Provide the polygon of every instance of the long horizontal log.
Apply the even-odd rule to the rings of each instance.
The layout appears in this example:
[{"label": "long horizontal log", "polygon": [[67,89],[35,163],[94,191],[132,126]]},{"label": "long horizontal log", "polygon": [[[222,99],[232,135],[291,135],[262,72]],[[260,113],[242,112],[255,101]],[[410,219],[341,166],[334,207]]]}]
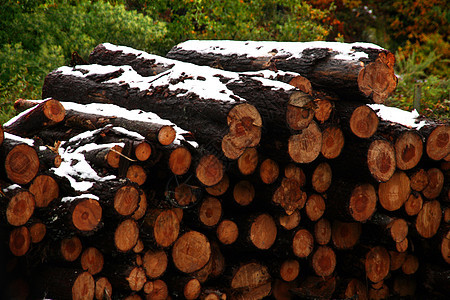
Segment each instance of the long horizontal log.
[{"label": "long horizontal log", "polygon": [[372,101],[376,103],[383,103],[396,87],[397,79],[394,73],[394,66],[395,58],[392,53],[376,45],[367,43],[357,43],[349,44],[333,42],[270,42],[248,41],[205,41],[191,40],[175,46],[168,52],[167,57],[201,65],[214,66],[233,71],[248,71],[266,69],[272,69],[296,72],[310,80],[313,86],[335,91],[343,98],[357,97],[364,101]]},{"label": "long horizontal log", "polygon": [[[51,72],[46,78],[43,88],[43,97],[54,97],[64,101],[68,101],[80,103],[89,103],[93,101],[118,105],[130,109],[138,108],[156,113],[161,117],[168,119],[185,129],[190,130],[198,141],[207,144],[211,144],[228,158],[237,159],[247,147],[253,147],[257,145],[260,139],[262,122],[259,114],[255,107],[236,95],[223,84],[214,72],[203,70],[189,74],[187,68],[174,68],[167,72],[153,77],[142,77],[128,66],[118,67],[91,65],[77,66],[75,70],[63,67]],[[71,92],[74,87],[78,89],[77,93]]]},{"label": "long horizontal log", "polygon": [[[299,90],[293,88],[299,85],[297,82],[293,82],[301,76],[295,73],[289,74],[285,72],[273,72],[268,70],[265,72],[251,72],[236,74],[220,70],[215,70],[216,76],[220,77],[225,86],[238,96],[243,98],[256,107],[263,118],[263,123],[266,128],[285,128],[285,116],[290,107],[294,108],[300,105],[301,101],[311,102],[312,99],[305,90]],[[90,55],[89,63],[105,65],[130,65],[140,76],[146,76],[155,75],[165,71],[180,68],[187,70],[194,68],[208,73],[211,69],[207,67],[199,67],[191,64],[154,55],[127,47],[113,45],[108,43],[104,43],[97,46]],[[291,82],[291,85],[285,84]]]}]

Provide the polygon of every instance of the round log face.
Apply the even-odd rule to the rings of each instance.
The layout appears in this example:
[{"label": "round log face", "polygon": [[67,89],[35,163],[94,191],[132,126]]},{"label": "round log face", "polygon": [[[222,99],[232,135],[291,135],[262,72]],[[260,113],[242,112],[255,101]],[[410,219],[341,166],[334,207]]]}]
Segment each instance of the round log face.
[{"label": "round log face", "polygon": [[262,181],[266,184],[270,184],[274,182],[278,177],[279,173],[279,169],[278,165],[274,160],[270,159],[266,159],[261,163],[260,170],[260,177]]},{"label": "round log face", "polygon": [[293,239],[293,243],[292,246],[294,254],[299,257],[307,257],[312,252],[314,243],[314,239],[310,232],[305,229],[299,229],[301,230],[297,231]]},{"label": "round log face", "polygon": [[258,153],[256,149],[257,148],[247,148],[241,156],[239,157],[238,162],[238,167],[240,171],[243,175],[249,175],[253,173],[255,171],[258,164]]},{"label": "round log face", "polygon": [[169,167],[174,174],[177,175],[182,175],[186,173],[189,169],[191,165],[192,157],[192,156],[189,150],[184,147],[179,147],[174,150],[171,153],[169,157]]},{"label": "round log face", "polygon": [[371,281],[376,283],[381,281],[388,275],[390,268],[390,258],[389,254],[386,249],[380,246],[378,246],[373,248],[367,253],[365,263],[366,275]]},{"label": "round log face", "polygon": [[259,249],[265,250],[271,247],[275,241],[277,234],[277,230],[276,225],[273,219],[270,215],[266,214],[262,214],[257,217],[251,225],[250,232],[250,239],[254,245]]},{"label": "round log face", "polygon": [[324,157],[328,159],[332,159],[338,157],[343,149],[345,140],[344,135],[342,131],[339,127],[334,126],[330,126],[325,129],[322,133],[322,145],[321,152]]},{"label": "round log face", "polygon": [[177,239],[173,247],[172,252],[172,258],[175,265],[179,270],[185,273],[191,273],[196,271],[204,267],[209,260],[211,255],[211,251],[210,244],[208,240],[202,233],[195,231],[189,231]]},{"label": "round log face", "polygon": [[143,266],[145,270],[148,277],[154,279],[152,278],[157,278],[161,276],[166,270],[168,262],[167,254],[163,251],[162,250],[154,252],[152,251],[147,251],[144,256],[143,261]]},{"label": "round log face", "polygon": [[183,290],[183,294],[186,299],[189,300],[197,299],[200,295],[201,291],[201,284],[199,280],[194,278],[195,279],[191,279],[188,283],[187,282]]},{"label": "round log face", "polygon": [[199,214],[200,221],[207,226],[215,226],[219,221],[222,215],[222,207],[221,203],[217,198],[209,197],[208,198],[204,200],[200,207]]},{"label": "round log face", "polygon": [[388,181],[379,184],[378,194],[380,203],[386,210],[390,211],[394,211],[399,209],[405,203],[408,198],[410,194],[410,181],[408,176],[402,171],[397,171]]},{"label": "round log face", "polygon": [[33,213],[35,208],[35,203],[34,196],[28,191],[24,190],[20,191],[11,198],[8,204],[6,211],[6,215],[8,223],[14,226],[20,226],[25,224],[29,220]]},{"label": "round log face", "polygon": [[435,235],[439,228],[441,221],[442,216],[441,205],[437,200],[435,200],[424,203],[423,206],[416,219],[416,228],[418,232],[421,236],[425,238],[429,238]]},{"label": "round log face", "polygon": [[102,208],[97,200],[90,199],[86,199],[77,204],[72,214],[72,223],[78,230],[83,231],[90,231],[95,229],[101,220],[102,216]]},{"label": "round log face", "polygon": [[369,148],[367,156],[367,164],[369,168],[370,172],[375,179],[379,181],[384,182],[388,181],[392,176],[396,170],[395,151],[394,147],[388,142],[383,140],[376,140],[372,142]]},{"label": "round log face", "polygon": [[213,155],[204,155],[200,160],[197,166],[196,171],[196,175],[200,182],[207,186],[212,186],[220,182],[224,175],[223,165],[221,161],[217,157]]},{"label": "round log face", "polygon": [[312,262],[313,268],[316,274],[317,275],[323,277],[330,276],[334,271],[336,264],[336,256],[333,250],[329,247],[324,246],[320,246],[314,253],[312,257]]},{"label": "round log face", "polygon": [[64,239],[61,242],[60,248],[60,252],[63,258],[68,261],[70,262],[74,261],[78,258],[82,251],[82,245],[81,240],[77,237],[75,236],[70,238]]},{"label": "round log face", "polygon": [[235,200],[239,205],[244,206],[248,205],[253,201],[255,194],[255,190],[253,185],[248,181],[245,180],[238,182],[235,186],[233,190],[233,196]]},{"label": "round log face", "polygon": [[280,277],[285,281],[289,282],[294,280],[298,277],[300,270],[300,265],[298,261],[296,260],[288,260],[284,261],[280,268]]},{"label": "round log face", "polygon": [[227,190],[229,186],[229,178],[225,173],[223,177],[217,184],[209,187],[206,187],[205,189],[210,195],[215,196],[219,196],[224,194]]},{"label": "round log face", "polygon": [[360,222],[365,221],[370,218],[375,211],[376,208],[377,198],[376,192],[374,188],[371,184],[364,184],[358,186],[354,188],[350,197],[349,205],[350,213],[354,220]]},{"label": "round log face", "polygon": [[335,220],[332,225],[332,239],[333,243],[337,249],[350,249],[355,246],[359,239],[362,231],[361,223],[357,222],[342,222]]},{"label": "round log face", "polygon": [[7,176],[12,181],[18,184],[26,184],[30,182],[36,175],[39,169],[39,165],[40,165],[38,156],[35,150],[31,147],[25,144],[19,144],[12,149],[6,156],[4,164]]},{"label": "round log face", "polygon": [[46,234],[46,229],[47,231],[46,225],[43,223],[38,222],[33,224],[29,227],[29,229],[32,243],[38,243],[42,241]]},{"label": "round log face", "polygon": [[112,296],[112,286],[108,279],[105,277],[100,277],[95,283],[95,298],[98,300],[104,299],[104,298]]},{"label": "round log face", "polygon": [[95,293],[95,282],[92,276],[92,275],[87,272],[82,272],[77,278],[74,283],[72,287],[72,299],[77,300],[83,300],[94,299]]},{"label": "round log face", "polygon": [[220,242],[226,245],[234,243],[238,237],[239,233],[239,230],[235,222],[234,222],[230,220],[224,220],[218,225],[217,230],[217,235]]},{"label": "round log face", "polygon": [[103,254],[97,249],[93,247],[90,247],[83,251],[82,255],[81,256],[81,263],[83,270],[87,271],[92,275],[94,275],[100,272],[103,268],[104,261]]},{"label": "round log face", "polygon": [[37,207],[47,207],[54,199],[58,198],[59,194],[59,186],[55,180],[51,176],[45,175],[38,175],[33,181],[29,187],[29,191],[34,195]]},{"label": "round log face", "polygon": [[156,219],[153,230],[154,237],[157,244],[163,247],[167,247],[171,245],[178,237],[180,228],[180,224],[179,220],[177,216],[173,210],[166,210],[161,212]]},{"label": "round log face", "polygon": [[429,136],[426,142],[426,151],[429,157],[434,160],[439,160],[445,158],[450,152],[450,125],[442,125],[433,130]]},{"label": "round log face", "polygon": [[108,153],[106,159],[109,166],[113,168],[118,168],[122,150],[123,150],[121,146],[117,145],[116,145],[112,147]]},{"label": "round log face", "polygon": [[9,246],[11,253],[12,253],[16,256],[22,256],[26,254],[27,253],[31,243],[31,239],[29,230],[25,227],[24,226],[13,229],[12,231],[11,231],[9,239]]},{"label": "round log face", "polygon": [[136,222],[131,219],[127,219],[118,225],[115,232],[114,237],[114,241],[116,246],[119,251],[126,252],[132,249],[136,244],[138,240],[139,236],[139,228]]},{"label": "round log face", "polygon": [[320,129],[316,123],[313,121],[299,134],[293,135],[289,138],[288,145],[288,151],[290,156],[295,162],[300,163],[309,163],[313,161],[317,158],[320,153],[322,146],[322,134]]},{"label": "round log face", "polygon": [[374,111],[368,106],[363,105],[356,108],[353,112],[350,119],[350,128],[353,133],[357,136],[361,138],[368,138],[372,136],[376,131],[378,127],[379,121],[378,117]]},{"label": "round log face", "polygon": [[450,230],[443,236],[440,249],[442,257],[447,264],[450,264]]},{"label": "round log face", "polygon": [[161,144],[165,146],[169,145],[174,141],[176,137],[176,133],[175,129],[171,126],[164,126],[159,130],[158,135],[158,140]]},{"label": "round log face", "polygon": [[324,245],[328,244],[331,239],[332,229],[331,231],[331,226],[330,222],[326,219],[322,218],[315,223],[314,228],[314,233],[315,241],[320,245]]},{"label": "round log face", "polygon": [[331,184],[332,180],[332,170],[329,164],[325,162],[319,164],[314,171],[312,177],[312,184],[314,189],[319,193],[323,193],[328,189]]},{"label": "round log face", "polygon": [[401,135],[397,138],[394,146],[396,153],[396,159],[397,167],[402,170],[408,170],[414,167],[418,164],[422,157],[423,149],[423,144],[422,139],[418,133],[413,131],[407,131]]},{"label": "round log face", "polygon": [[422,193],[426,198],[431,199],[437,198],[440,194],[442,190],[444,183],[444,175],[442,171],[440,169],[436,168],[432,168],[427,171],[427,176],[429,180],[427,185],[422,192]]},{"label": "round log face", "polygon": [[48,99],[45,103],[43,111],[45,116],[50,120],[55,123],[62,122],[65,116],[65,109],[63,105],[58,101],[53,99]]},{"label": "round log face", "polygon": [[269,273],[267,267],[258,263],[248,263],[239,268],[232,278],[231,285],[231,289],[247,288],[249,289],[261,286],[268,282],[271,278]]}]

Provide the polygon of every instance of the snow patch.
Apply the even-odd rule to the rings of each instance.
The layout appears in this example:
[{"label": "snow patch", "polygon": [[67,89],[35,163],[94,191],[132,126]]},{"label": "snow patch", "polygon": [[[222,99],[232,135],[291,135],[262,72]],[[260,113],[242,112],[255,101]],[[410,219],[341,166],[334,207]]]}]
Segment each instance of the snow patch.
[{"label": "snow patch", "polygon": [[429,123],[423,120],[421,121],[418,120],[419,114],[416,109],[411,112],[407,111],[397,108],[393,107],[389,107],[382,104],[366,104],[376,112],[378,117],[379,117],[383,120],[401,124],[401,125],[418,130]]}]

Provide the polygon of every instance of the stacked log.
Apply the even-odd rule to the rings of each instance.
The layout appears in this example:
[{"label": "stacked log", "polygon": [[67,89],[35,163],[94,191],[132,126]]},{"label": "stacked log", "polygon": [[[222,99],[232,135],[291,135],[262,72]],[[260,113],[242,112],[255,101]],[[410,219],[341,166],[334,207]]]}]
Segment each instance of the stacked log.
[{"label": "stacked log", "polygon": [[93,49],[88,64],[59,68],[48,74],[43,87],[43,100],[17,100],[15,107],[21,113],[0,127],[0,153],[2,157],[0,184],[1,237],[6,243],[4,267],[9,278],[1,288],[4,298],[101,299],[330,299],[442,298],[449,294],[449,191],[450,125],[421,118],[416,114],[381,105],[396,85],[391,52],[371,44],[189,41],[173,48],[165,58],[126,47],[102,44]]}]

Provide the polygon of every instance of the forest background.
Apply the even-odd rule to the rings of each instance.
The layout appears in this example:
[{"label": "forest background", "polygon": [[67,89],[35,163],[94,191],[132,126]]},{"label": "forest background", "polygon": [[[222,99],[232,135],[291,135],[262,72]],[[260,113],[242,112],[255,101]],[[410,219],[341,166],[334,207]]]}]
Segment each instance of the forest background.
[{"label": "forest background", "polygon": [[42,85],[45,77],[52,69],[69,64],[72,52],[76,52],[86,60],[95,46],[104,42],[127,46],[164,56],[174,45],[189,39],[271,40],[278,41],[312,41],[319,40],[349,42],[361,41],[374,43],[392,51],[396,57],[396,73],[399,77],[399,83],[395,92],[384,104],[408,110],[413,110],[415,93],[420,89],[421,98],[420,113],[428,117],[450,121],[449,63],[450,59],[449,34],[449,24],[450,14],[447,0],[334,0],[117,0],[101,1],[79,0],[26,0],[22,1],[0,0],[0,125],[15,115],[13,104],[16,99],[40,99]]}]

